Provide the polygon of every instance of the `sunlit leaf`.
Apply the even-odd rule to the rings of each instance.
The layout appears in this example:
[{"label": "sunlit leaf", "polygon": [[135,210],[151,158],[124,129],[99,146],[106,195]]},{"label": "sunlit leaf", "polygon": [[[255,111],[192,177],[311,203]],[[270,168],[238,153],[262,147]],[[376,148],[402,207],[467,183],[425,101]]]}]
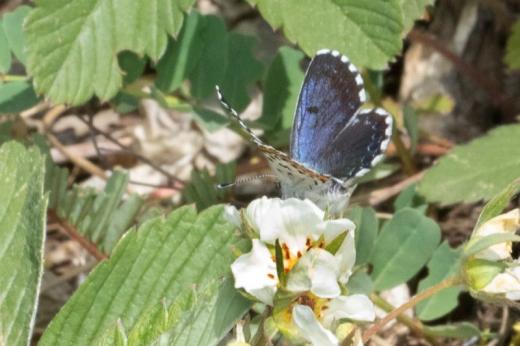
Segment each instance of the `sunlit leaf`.
[{"label": "sunlit leaf", "polygon": [[274,0],[248,0],[251,4],[257,6],[261,14],[274,29],[282,29],[284,34],[291,42],[296,43],[311,57],[319,50],[325,48],[337,49],[348,56],[356,65],[376,69],[382,69],[386,67],[388,61],[401,51],[402,18],[400,3],[396,0],[288,0],[284,1]]},{"label": "sunlit leaf", "polygon": [[183,23],[183,14],[192,4],[194,0],[90,0],[62,1],[41,0],[27,18],[25,29],[27,42],[28,68],[33,76],[36,90],[40,93],[44,93],[55,103],[81,104],[95,95],[103,100],[107,100],[115,96],[122,84],[122,76],[116,53],[126,50],[132,51],[138,54],[146,54],[155,61],[164,53],[169,35],[176,35]]},{"label": "sunlit leaf", "polygon": [[423,179],[419,184],[418,191],[431,202],[439,202],[442,206],[460,202],[468,203],[490,199],[506,187],[512,181],[520,176],[520,125],[499,126],[486,135],[476,139],[465,145],[456,146],[451,152],[443,157],[431,168],[427,171]]},{"label": "sunlit leaf", "polygon": [[[206,287],[207,283],[230,276],[229,266],[235,258],[233,249],[241,249],[245,243],[235,234],[233,226],[224,221],[222,206],[212,207],[197,215],[193,207],[187,206],[176,210],[166,217],[160,217],[149,220],[137,230],[130,232],[120,241],[107,261],[100,263],[88,277],[54,319],[40,340],[40,345],[56,345],[57,343],[70,345],[87,344],[96,344],[106,337],[107,329],[113,329],[119,319],[127,330],[131,330],[155,306],[163,302],[169,304],[186,295],[196,287]],[[243,314],[248,307],[237,301],[239,308],[221,305],[218,299],[207,300],[207,309],[201,310],[201,319],[196,318],[194,324],[198,328],[187,328],[189,338],[184,344],[197,345],[199,340],[204,344],[213,344],[232,327],[232,322]],[[227,293],[224,301],[228,302],[239,293],[233,290]],[[227,323],[221,319],[225,315]],[[218,291],[212,292],[218,296]]]},{"label": "sunlit leaf", "polygon": [[415,209],[405,208],[397,212],[393,218],[384,225],[376,241],[376,244],[372,252],[371,262],[373,266],[372,278],[376,289],[381,290],[388,289],[405,282],[414,276],[426,263],[430,258],[439,244],[440,238],[440,230],[438,225],[432,220],[428,218]]},{"label": "sunlit leaf", "polygon": [[0,147],[0,211],[0,282],[0,345],[28,345],[32,335],[32,331],[36,310],[40,282],[43,271],[43,245],[45,232],[46,208],[47,203],[44,194],[44,161],[37,148],[25,149],[22,145],[14,142],[7,142]]}]

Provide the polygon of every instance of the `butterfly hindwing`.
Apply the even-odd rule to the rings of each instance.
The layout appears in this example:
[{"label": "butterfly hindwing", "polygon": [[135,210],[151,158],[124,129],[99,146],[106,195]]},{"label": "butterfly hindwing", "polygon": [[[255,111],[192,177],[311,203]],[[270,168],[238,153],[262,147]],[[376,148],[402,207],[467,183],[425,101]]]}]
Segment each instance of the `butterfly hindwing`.
[{"label": "butterfly hindwing", "polygon": [[385,150],[391,130],[391,119],[387,113],[381,110],[380,113],[359,110],[360,106],[366,101],[366,96],[361,75],[356,67],[347,58],[336,51],[323,50],[318,53],[309,65],[299,97],[291,138],[291,157],[305,166],[321,173],[344,179],[363,174],[369,167],[366,163],[370,163]]}]

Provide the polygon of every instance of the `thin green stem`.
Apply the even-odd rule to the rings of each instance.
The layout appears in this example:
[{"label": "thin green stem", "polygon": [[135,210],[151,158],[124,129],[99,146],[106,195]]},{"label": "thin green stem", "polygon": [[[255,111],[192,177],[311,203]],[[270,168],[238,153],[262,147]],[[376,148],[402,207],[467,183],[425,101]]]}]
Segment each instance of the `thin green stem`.
[{"label": "thin green stem", "polygon": [[461,278],[458,276],[454,276],[446,279],[437,284],[419,293],[410,299],[409,301],[395,309],[368,329],[363,333],[363,342],[365,343],[375,334],[380,330],[388,323],[396,318],[407,310],[413,307],[422,301],[447,288],[452,287],[461,283]]},{"label": "thin green stem", "polygon": [[4,75],[0,74],[0,81],[6,82],[13,81],[22,81],[27,80],[28,76],[22,75]]}]

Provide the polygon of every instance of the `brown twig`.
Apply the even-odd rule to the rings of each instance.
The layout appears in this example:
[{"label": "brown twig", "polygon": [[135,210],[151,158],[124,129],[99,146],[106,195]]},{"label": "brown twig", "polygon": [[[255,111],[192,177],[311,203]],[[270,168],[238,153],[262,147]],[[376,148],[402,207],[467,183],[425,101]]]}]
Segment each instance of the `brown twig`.
[{"label": "brown twig", "polygon": [[48,217],[51,222],[54,222],[61,227],[62,231],[68,235],[74,240],[76,241],[84,248],[94,257],[99,261],[107,259],[108,257],[105,253],[101,252],[93,242],[86,238],[72,225],[65,220],[63,220],[52,210],[48,210]]},{"label": "brown twig", "polygon": [[[423,337],[427,340],[433,345],[439,345],[438,341],[433,336],[426,334],[422,323],[418,320],[412,318],[404,314],[399,314],[396,318],[398,321],[406,326],[414,333],[420,337]],[[389,313],[396,309],[393,305],[389,303],[380,296],[374,293],[370,295],[371,300],[380,308]]]},{"label": "brown twig", "polygon": [[168,181],[168,187],[176,190],[182,189],[185,184],[186,183],[174,176],[164,169],[146,157],[137,153],[127,146],[121,143],[111,135],[102,130],[98,128],[92,123],[92,124],[81,116],[78,116],[78,118],[98,134],[102,135],[108,140],[119,147],[124,151],[134,156],[139,160],[148,165],[162,174],[167,177]]},{"label": "brown twig", "polygon": [[57,149],[66,157],[76,165],[93,175],[95,175],[103,179],[107,179],[107,176],[103,170],[88,160],[84,159],[83,157],[72,154],[54,135],[50,133],[46,133],[46,136],[50,143]]},{"label": "brown twig", "polygon": [[450,277],[427,289],[419,293],[414,296],[407,302],[395,309],[373,325],[363,333],[363,342],[365,343],[375,334],[380,330],[388,323],[409,309],[412,308],[420,302],[447,288],[460,284],[460,278],[456,276],[454,277]]},{"label": "brown twig", "polygon": [[367,203],[372,206],[377,205],[400,193],[403,190],[409,186],[421,180],[425,172],[419,172],[414,175],[407,178],[394,185],[380,189],[372,191],[370,193],[354,197],[352,201],[358,203],[362,201]]}]

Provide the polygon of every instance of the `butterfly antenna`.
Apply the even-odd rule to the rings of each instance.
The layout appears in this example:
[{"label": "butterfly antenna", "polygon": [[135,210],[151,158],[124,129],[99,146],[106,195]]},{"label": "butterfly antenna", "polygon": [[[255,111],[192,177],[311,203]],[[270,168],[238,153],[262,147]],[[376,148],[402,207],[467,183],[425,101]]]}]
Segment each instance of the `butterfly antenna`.
[{"label": "butterfly antenna", "polygon": [[232,108],[223,95],[218,84],[215,87],[219,101],[222,107],[230,116],[236,120],[244,131],[246,131],[253,141],[258,145],[263,145],[263,143],[258,136],[254,134],[252,130],[247,126],[240,116],[236,110]]},{"label": "butterfly antenna", "polygon": [[256,180],[266,180],[277,179],[276,175],[270,174],[261,174],[250,177],[237,178],[234,182],[217,184],[216,187],[219,189],[225,189],[236,186],[249,183]]}]

